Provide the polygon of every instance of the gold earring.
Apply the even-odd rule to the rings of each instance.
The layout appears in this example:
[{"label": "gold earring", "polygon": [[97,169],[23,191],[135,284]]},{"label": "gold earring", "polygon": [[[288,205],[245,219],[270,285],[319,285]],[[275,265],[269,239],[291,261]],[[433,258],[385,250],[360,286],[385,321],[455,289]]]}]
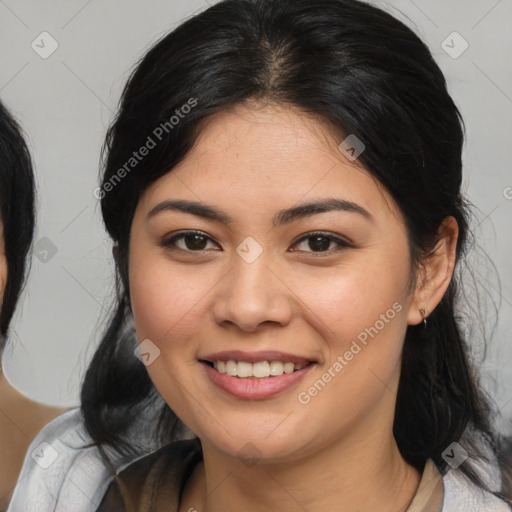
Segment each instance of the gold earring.
[{"label": "gold earring", "polygon": [[424,308],[420,308],[419,310],[423,320],[423,325],[425,329],[427,325],[427,323],[426,312]]}]

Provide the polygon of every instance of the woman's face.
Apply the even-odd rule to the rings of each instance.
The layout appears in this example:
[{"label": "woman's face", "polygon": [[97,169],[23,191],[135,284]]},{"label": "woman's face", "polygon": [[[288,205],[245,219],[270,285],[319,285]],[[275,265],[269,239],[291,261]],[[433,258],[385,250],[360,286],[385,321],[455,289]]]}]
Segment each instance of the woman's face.
[{"label": "woman's face", "polygon": [[340,142],[322,123],[293,110],[268,107],[256,109],[240,108],[209,120],[195,146],[175,169],[151,185],[141,197],[133,220],[129,256],[129,277],[133,312],[149,375],[165,401],[205,444],[229,455],[281,461],[295,459],[349,439],[354,442],[391,435],[402,347],[407,324],[419,322],[410,289],[411,269],[406,231],[402,216],[390,195],[355,161],[349,161],[337,147]]}]

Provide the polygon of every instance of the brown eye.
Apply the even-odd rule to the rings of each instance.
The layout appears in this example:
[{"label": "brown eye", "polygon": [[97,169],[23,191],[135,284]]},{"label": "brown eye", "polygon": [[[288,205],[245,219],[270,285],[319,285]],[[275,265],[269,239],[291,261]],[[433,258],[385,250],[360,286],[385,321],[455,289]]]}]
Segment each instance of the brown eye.
[{"label": "brown eye", "polygon": [[308,237],[308,246],[311,250],[316,252],[321,251],[325,251],[329,249],[332,240],[327,237],[323,236],[314,236],[312,237]]},{"label": "brown eye", "polygon": [[352,246],[349,243],[332,235],[324,233],[312,233],[302,238],[294,244],[295,250],[305,252],[321,253],[338,251]]},{"label": "brown eye", "polygon": [[163,241],[161,246],[174,250],[180,250],[188,252],[197,252],[213,248],[208,246],[209,243],[216,245],[211,238],[204,234],[199,232],[183,232]]}]

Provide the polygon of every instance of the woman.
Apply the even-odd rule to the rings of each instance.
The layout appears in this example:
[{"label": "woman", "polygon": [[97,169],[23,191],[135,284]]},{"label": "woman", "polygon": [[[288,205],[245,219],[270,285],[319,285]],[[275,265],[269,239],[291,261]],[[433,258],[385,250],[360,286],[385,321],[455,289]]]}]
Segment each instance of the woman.
[{"label": "woman", "polygon": [[[460,191],[463,135],[459,113],[447,92],[444,77],[424,44],[400,22],[380,10],[354,0],[261,1],[226,0],[187,21],[147,53],[126,85],[117,118],[108,133],[101,205],[105,224],[114,244],[120,279],[118,309],[86,376],[82,397],[86,427],[96,443],[123,446],[123,430],[157,392],[163,399],[162,443],[172,443],[128,467],[113,483],[98,510],[210,510],[229,510],[232,503],[245,510],[336,510],[342,502],[344,510],[508,510],[495,466],[496,442],[489,419],[490,406],[476,382],[456,315],[457,280],[453,272],[464,251],[467,234],[466,207]],[[133,314],[142,364],[129,355],[136,346],[115,340]],[[198,438],[173,444],[173,429],[181,420]]]},{"label": "woman", "polygon": [[[145,453],[130,436],[139,421],[160,449],[135,461],[117,474],[107,491],[88,494],[101,511],[167,510],[184,511],[250,510],[443,511],[509,511],[502,488],[496,438],[490,420],[491,406],[476,381],[456,314],[457,278],[468,232],[466,206],[460,192],[463,133],[459,113],[446,89],[445,79],[426,47],[411,30],[383,11],[355,0],[224,0],[186,21],[152,48],[141,61],[125,87],[117,116],[108,133],[102,186],[94,192],[101,200],[104,222],[113,242],[118,274],[118,307],[88,370],[82,390],[82,412],[88,434],[110,465],[110,450],[137,457]],[[160,422],[144,417],[160,407]],[[180,441],[187,425],[194,438]]]},{"label": "woman", "polygon": [[[10,321],[14,312],[24,283],[27,264],[27,257],[32,240],[34,228],[34,180],[30,155],[18,125],[4,106],[0,102],[0,212],[1,216],[0,233],[0,295],[1,301],[0,324],[0,355],[8,338]],[[6,509],[18,478],[24,457],[31,441],[42,427],[60,413],[60,409],[36,403],[24,396],[11,386],[4,376],[0,363],[0,510]]]}]

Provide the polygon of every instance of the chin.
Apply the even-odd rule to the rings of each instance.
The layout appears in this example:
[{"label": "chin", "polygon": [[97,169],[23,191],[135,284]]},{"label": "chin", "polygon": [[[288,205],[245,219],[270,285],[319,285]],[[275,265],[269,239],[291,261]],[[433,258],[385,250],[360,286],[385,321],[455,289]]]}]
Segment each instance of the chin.
[{"label": "chin", "polygon": [[[256,463],[263,463],[274,464],[288,462],[307,456],[307,452],[313,452],[317,449],[311,447],[314,443],[314,437],[309,441],[297,436],[297,429],[283,429],[278,434],[276,430],[269,435],[267,429],[263,432],[257,428],[246,428],[251,424],[247,421],[243,425],[238,425],[231,431],[239,433],[231,436],[221,428],[221,432],[210,432],[206,435],[198,435],[204,447],[210,447],[214,450],[220,452],[229,457],[238,459],[250,466]],[[308,445],[312,448],[307,450]]]}]

